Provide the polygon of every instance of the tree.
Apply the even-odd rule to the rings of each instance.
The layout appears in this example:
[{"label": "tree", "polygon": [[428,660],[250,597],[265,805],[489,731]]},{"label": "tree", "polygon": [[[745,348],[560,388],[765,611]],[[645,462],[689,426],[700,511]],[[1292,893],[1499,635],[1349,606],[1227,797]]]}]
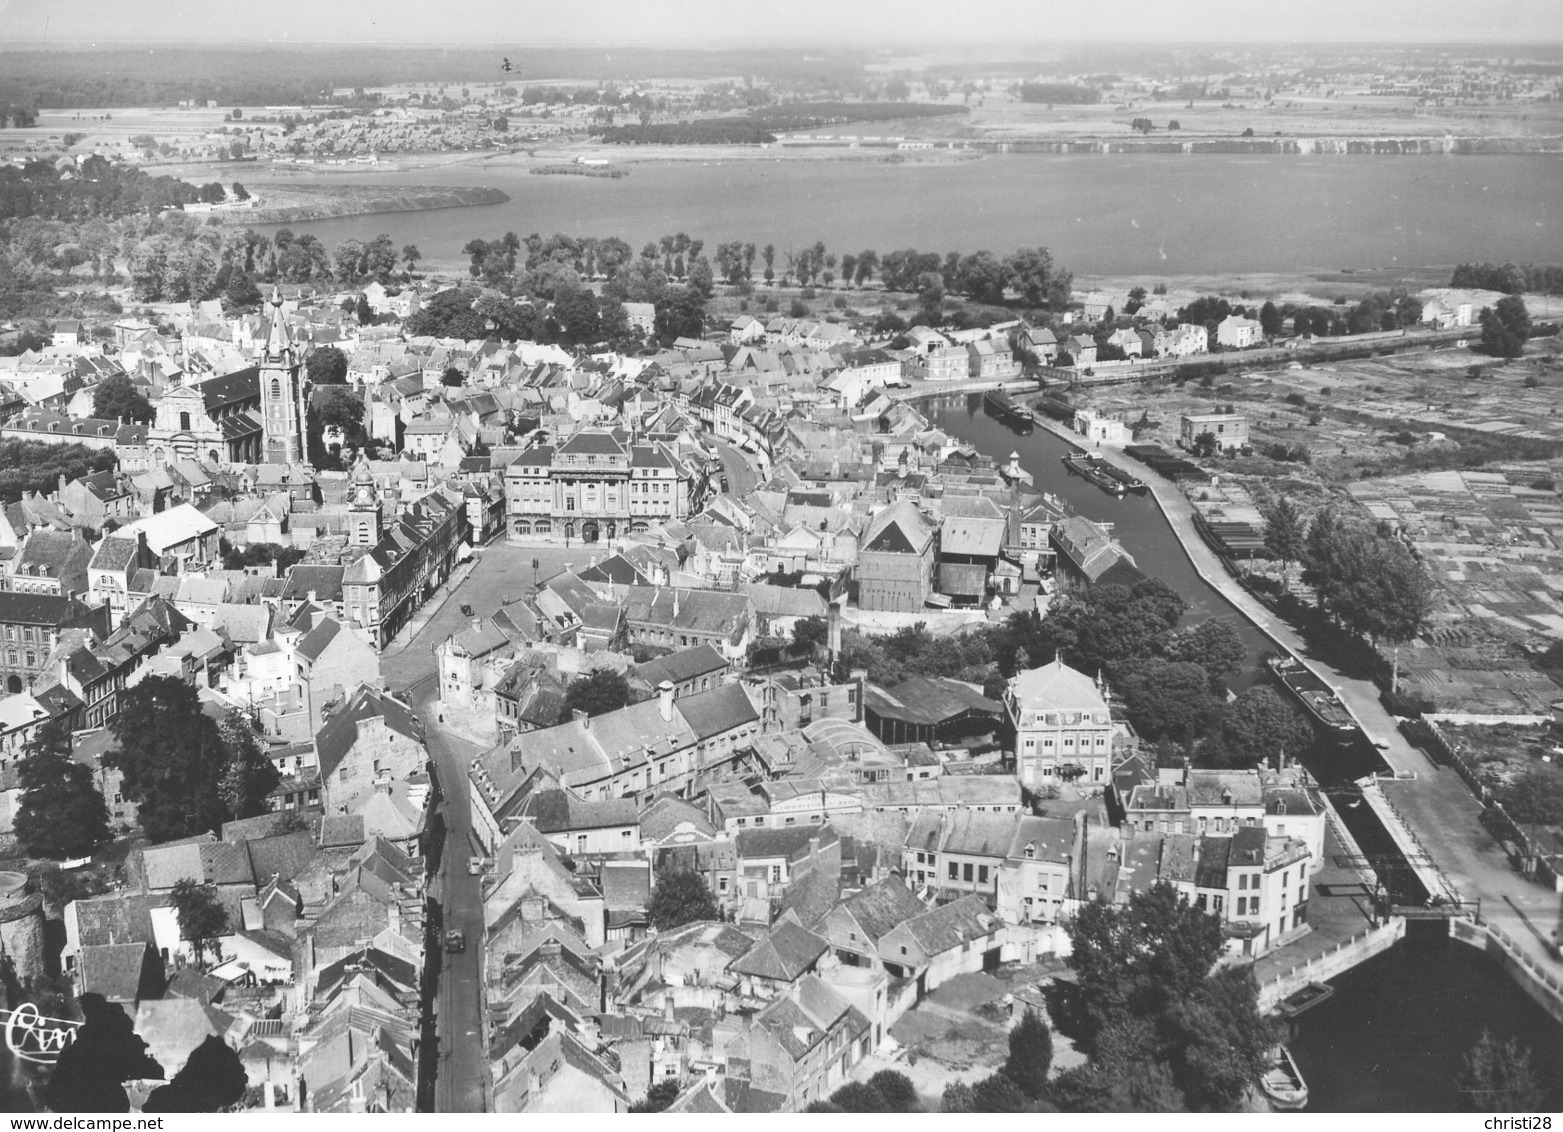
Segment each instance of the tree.
[{"label": "tree", "polygon": [[1263,334],[1268,338],[1274,338],[1281,335],[1283,328],[1283,317],[1273,301],[1267,300],[1260,309],[1259,318]]},{"label": "tree", "polygon": [[1523,355],[1524,340],[1515,335],[1496,314],[1491,308],[1483,308],[1479,316],[1481,331],[1481,347],[1484,352],[1495,357],[1514,358]]},{"label": "tree", "polygon": [[1207,671],[1213,683],[1213,689],[1219,692],[1222,677],[1241,670],[1247,658],[1247,650],[1237,626],[1230,620],[1223,618],[1210,618],[1190,628],[1171,636],[1164,651],[1169,660],[1199,664]]},{"label": "tree", "polygon": [[880,1111],[900,1113],[913,1113],[922,1111],[922,1105],[915,1086],[907,1076],[897,1071],[887,1069],[876,1072],[869,1078],[867,1084],[876,1091],[883,1100],[884,1106]]},{"label": "tree", "polygon": [[189,1056],[185,1064],[170,1082],[153,1090],[141,1110],[152,1113],[185,1113],[218,1112],[230,1109],[242,1100],[249,1080],[237,1053],[217,1036],[209,1034]]},{"label": "tree", "polygon": [[1229,1112],[1237,1107],[1254,1081],[1264,1072],[1270,1048],[1276,1040],[1276,1029],[1257,1009],[1257,987],[1250,968],[1229,967],[1212,973],[1204,982],[1199,993],[1175,1004],[1165,1019],[1164,1038],[1173,1074],[1191,1109]]},{"label": "tree", "polygon": [[422,258],[422,254],[416,245],[412,244],[403,245],[401,255],[406,268],[409,273],[413,271],[418,261]]},{"label": "tree", "polygon": [[1052,1034],[1041,1016],[1031,1009],[1027,1009],[1018,1024],[1010,1030],[1008,1041],[1008,1056],[1002,1071],[1028,1098],[1035,1099],[1042,1097],[1046,1091],[1053,1054]]},{"label": "tree", "polygon": [[1289,566],[1301,558],[1306,544],[1306,526],[1300,511],[1288,496],[1281,496],[1265,516],[1264,544],[1267,550],[1282,564],[1282,591],[1287,593],[1289,580]]},{"label": "tree", "polygon": [[1160,1016],[1170,1005],[1191,997],[1200,987],[1224,949],[1221,919],[1187,902],[1172,886],[1160,881],[1148,889],[1132,893],[1127,905],[1086,904],[1067,927],[1073,950],[1068,962],[1076,974],[1088,1036],[1096,1037],[1113,1025]]},{"label": "tree", "polygon": [[197,963],[204,969],[206,955],[209,950],[215,958],[221,960],[221,950],[217,940],[231,930],[226,911],[213,886],[202,884],[191,878],[183,878],[175,882],[170,892],[170,901],[175,909],[181,936],[189,941],[196,954]]},{"label": "tree", "polygon": [[852,1081],[844,1085],[831,1094],[828,1103],[838,1111],[846,1113],[877,1113],[889,1111],[881,1094],[869,1083]]},{"label": "tree", "polygon": [[607,669],[599,669],[587,675],[577,677],[569,686],[566,693],[564,709],[566,719],[575,710],[584,711],[590,717],[618,710],[630,702],[629,688],[626,678],[620,673]]},{"label": "tree", "polygon": [[1194,439],[1192,446],[1192,453],[1203,458],[1209,458],[1214,456],[1218,450],[1217,436],[1208,429],[1199,433]]},{"label": "tree", "polygon": [[14,830],[24,850],[30,855],[58,859],[85,857],[109,839],[109,814],[90,768],[72,759],[70,730],[59,718],[51,718],[39,728],[26,746],[18,771],[22,794],[21,803],[14,820]]},{"label": "tree", "polygon": [[1563,824],[1563,773],[1548,765],[1531,763],[1508,784],[1498,790],[1498,798],[1511,818],[1516,822],[1527,825],[1542,825]]},{"label": "tree", "polygon": [[100,381],[94,389],[93,416],[107,420],[127,420],[138,423],[150,423],[154,417],[153,409],[146,397],[139,391],[129,377],[122,374],[115,374]]},{"label": "tree", "polygon": [[262,748],[254,726],[237,708],[231,708],[219,725],[219,734],[229,756],[217,789],[227,814],[233,819],[255,817],[270,811],[270,794],[281,781],[280,772]]},{"label": "tree", "polygon": [[231,184],[231,192],[235,200],[242,201],[249,200],[251,195],[245,187],[240,183],[236,181]]},{"label": "tree", "polygon": [[664,1079],[651,1085],[645,1098],[631,1106],[629,1111],[633,1113],[653,1113],[665,1111],[677,1098],[681,1090],[679,1082],[673,1079]]},{"label": "tree", "polygon": [[1521,295],[1510,294],[1499,300],[1493,309],[1495,316],[1509,332],[1523,343],[1531,336],[1531,322],[1525,302]]},{"label": "tree", "polygon": [[1541,1109],[1545,1100],[1544,1091],[1531,1063],[1531,1051],[1512,1036],[1500,1044],[1489,1030],[1484,1030],[1478,1042],[1463,1056],[1456,1083],[1466,1107],[1472,1111],[1489,1113],[1526,1112]]},{"label": "tree", "polygon": [[1136,728],[1143,737],[1154,740],[1164,737],[1187,742],[1203,732],[1220,712],[1220,701],[1212,694],[1210,674],[1199,664],[1152,658],[1134,664],[1120,683],[1126,705]]},{"label": "tree", "polygon": [[227,193],[223,185],[218,182],[211,182],[201,186],[199,193],[200,200],[204,203],[216,204],[221,203],[226,199]]},{"label": "tree", "polygon": [[123,794],[138,805],[138,820],[152,841],[159,842],[215,830],[231,817],[219,790],[232,760],[216,722],[204,712],[195,688],[175,676],[152,676],[122,693],[120,713],[112,725],[119,745],[102,757],[105,764],[123,772]]},{"label": "tree", "polygon": [[720,910],[708,887],[697,872],[674,868],[661,873],[653,889],[647,910],[650,923],[660,931],[667,931],[690,922],[716,920],[720,918]]},{"label": "tree", "polygon": [[704,303],[698,292],[688,287],[670,288],[655,305],[654,331],[660,344],[669,348],[677,338],[700,338],[704,331]]},{"label": "tree", "polygon": [[974,1111],[986,1113],[1017,1113],[1025,1111],[1027,1104],[1027,1097],[1011,1079],[1001,1072],[980,1081],[972,1087]]},{"label": "tree", "polygon": [[939,1111],[943,1113],[968,1113],[976,1111],[974,1094],[971,1086],[961,1081],[954,1081],[947,1085],[942,1095]]},{"label": "tree", "polygon": [[461,370],[453,366],[448,366],[441,374],[441,384],[447,388],[454,388],[464,386],[467,375]]},{"label": "tree", "polygon": [[348,359],[342,350],[332,344],[316,347],[306,358],[305,367],[309,380],[317,386],[346,384],[348,369]]},{"label": "tree", "polygon": [[1232,754],[1231,765],[1252,766],[1257,761],[1270,762],[1283,754],[1295,758],[1311,745],[1314,735],[1310,725],[1293,704],[1271,687],[1253,686],[1243,691],[1222,710],[1221,735],[1228,749]]},{"label": "tree", "polygon": [[793,628],[793,647],[796,652],[809,652],[826,643],[828,636],[828,625],[825,619],[817,617],[810,617],[797,620]]}]

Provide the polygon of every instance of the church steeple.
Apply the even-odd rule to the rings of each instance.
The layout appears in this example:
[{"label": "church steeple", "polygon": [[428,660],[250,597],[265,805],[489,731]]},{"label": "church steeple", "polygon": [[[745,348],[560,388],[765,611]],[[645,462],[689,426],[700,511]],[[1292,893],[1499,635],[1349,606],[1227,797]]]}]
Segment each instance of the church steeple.
[{"label": "church steeple", "polygon": [[279,360],[292,355],[293,345],[282,311],[283,302],[278,286],[274,283],[273,293],[269,302],[272,311],[265,351],[266,360]]},{"label": "church steeple", "polygon": [[269,330],[259,365],[261,412],[264,447],[262,458],[266,463],[297,464],[305,459],[303,432],[305,413],[301,364],[286,325],[279,288],[274,285],[270,303],[272,310]]}]

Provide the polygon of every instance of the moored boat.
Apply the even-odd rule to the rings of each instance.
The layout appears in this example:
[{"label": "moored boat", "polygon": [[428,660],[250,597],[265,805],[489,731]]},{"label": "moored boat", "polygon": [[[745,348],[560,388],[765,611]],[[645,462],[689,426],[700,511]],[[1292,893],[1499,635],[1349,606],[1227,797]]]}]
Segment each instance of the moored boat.
[{"label": "moored boat", "polygon": [[1292,1019],[1333,996],[1336,988],[1324,983],[1310,983],[1303,988],[1282,1000],[1278,1008],[1279,1014],[1288,1019]]},{"label": "moored boat", "polygon": [[1146,484],[1138,478],[1093,454],[1087,454],[1087,458],[1091,465],[1104,475],[1118,483],[1127,491],[1142,494],[1148,490]]},{"label": "moored boat", "polygon": [[1350,740],[1360,734],[1360,728],[1334,690],[1293,656],[1270,657],[1266,662],[1272,674],[1286,691],[1290,693],[1316,723],[1339,740]]},{"label": "moored boat", "polygon": [[1127,489],[1125,485],[1102,471],[1101,465],[1083,453],[1071,453],[1061,458],[1066,469],[1069,473],[1081,476],[1107,493],[1121,497],[1126,493]]},{"label": "moored boat", "polygon": [[1279,1111],[1297,1111],[1306,1107],[1308,1100],[1308,1088],[1298,1068],[1285,1044],[1274,1047],[1271,1052],[1269,1065],[1261,1077],[1260,1086],[1273,1108]]},{"label": "moored boat", "polygon": [[990,415],[1000,419],[1024,432],[1029,432],[1034,427],[1035,419],[1031,411],[1023,407],[1002,390],[990,390],[985,394],[984,405]]}]

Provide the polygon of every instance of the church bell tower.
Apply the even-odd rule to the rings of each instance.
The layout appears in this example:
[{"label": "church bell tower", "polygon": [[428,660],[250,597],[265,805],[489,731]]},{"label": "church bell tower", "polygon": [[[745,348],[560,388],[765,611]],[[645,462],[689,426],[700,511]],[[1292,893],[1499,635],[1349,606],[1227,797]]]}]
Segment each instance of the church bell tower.
[{"label": "church bell tower", "polygon": [[305,418],[303,395],[302,365],[288,332],[283,314],[280,294],[275,286],[270,302],[272,310],[268,337],[260,360],[259,371],[263,433],[263,461],[274,464],[299,464],[305,460],[303,429]]},{"label": "church bell tower", "polygon": [[348,499],[349,521],[349,545],[356,547],[374,547],[380,541],[382,525],[382,509],[377,486],[365,456],[360,454],[353,473]]}]

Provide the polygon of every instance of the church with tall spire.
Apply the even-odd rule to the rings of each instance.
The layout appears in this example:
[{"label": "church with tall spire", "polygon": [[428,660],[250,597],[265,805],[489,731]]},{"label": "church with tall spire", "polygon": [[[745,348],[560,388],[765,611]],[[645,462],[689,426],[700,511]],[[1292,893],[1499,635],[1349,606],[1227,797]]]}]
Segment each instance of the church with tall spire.
[{"label": "church with tall spire", "polygon": [[301,464],[306,458],[304,435],[305,419],[303,365],[287,329],[279,291],[275,286],[269,303],[272,309],[268,336],[259,361],[260,396],[263,433],[262,460],[274,464]]}]

